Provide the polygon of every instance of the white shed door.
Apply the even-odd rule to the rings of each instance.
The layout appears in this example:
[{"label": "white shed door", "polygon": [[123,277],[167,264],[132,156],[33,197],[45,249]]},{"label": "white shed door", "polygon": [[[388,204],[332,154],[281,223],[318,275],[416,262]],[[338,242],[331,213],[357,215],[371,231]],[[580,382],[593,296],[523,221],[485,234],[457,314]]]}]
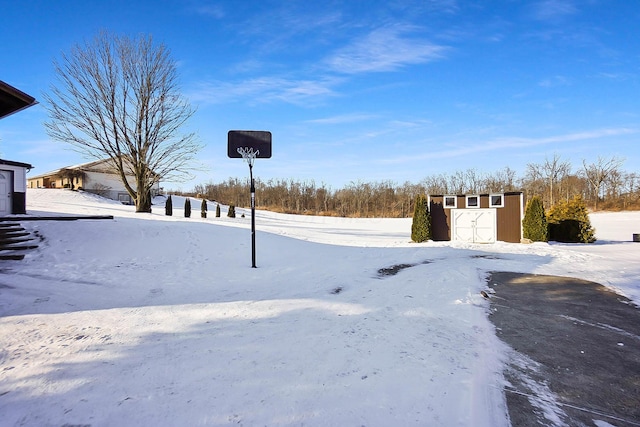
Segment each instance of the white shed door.
[{"label": "white shed door", "polygon": [[496,240],[497,230],[496,213],[495,209],[452,209],[452,241],[459,241],[477,243],[494,243]]}]

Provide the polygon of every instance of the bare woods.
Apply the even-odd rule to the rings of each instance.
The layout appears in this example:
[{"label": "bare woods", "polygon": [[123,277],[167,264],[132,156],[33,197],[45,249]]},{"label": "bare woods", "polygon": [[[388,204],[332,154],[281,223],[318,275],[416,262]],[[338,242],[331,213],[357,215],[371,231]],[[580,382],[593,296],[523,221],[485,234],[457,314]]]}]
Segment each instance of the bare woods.
[{"label": "bare woods", "polygon": [[[524,191],[527,198],[539,194],[547,209],[560,200],[568,200],[579,194],[593,210],[615,210],[640,209],[640,174],[622,171],[623,160],[616,157],[600,158],[594,163],[583,162],[575,171],[570,162],[555,155],[538,164],[529,163],[524,176],[518,177],[515,171],[507,167],[493,173],[482,173],[474,169],[446,174],[430,175],[417,184],[407,183],[399,185],[390,181],[370,183],[364,182],[352,182],[343,188],[335,190],[324,184],[319,185],[313,181],[300,181],[283,179],[264,181],[256,179],[256,204],[257,208],[286,213],[352,217],[410,217],[413,213],[413,206],[416,196],[422,194],[479,194]],[[249,179],[230,178],[226,182],[197,185],[191,195],[203,197],[223,203],[247,208],[250,204]]]}]

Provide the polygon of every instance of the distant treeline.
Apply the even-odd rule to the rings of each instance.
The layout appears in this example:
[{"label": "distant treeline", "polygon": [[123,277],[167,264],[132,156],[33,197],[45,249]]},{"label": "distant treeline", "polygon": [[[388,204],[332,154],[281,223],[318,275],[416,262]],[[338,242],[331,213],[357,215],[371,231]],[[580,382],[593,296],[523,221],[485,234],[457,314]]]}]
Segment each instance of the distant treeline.
[{"label": "distant treeline", "polygon": [[[499,193],[514,191],[524,191],[526,198],[539,194],[547,210],[559,200],[568,200],[579,194],[593,210],[623,210],[640,209],[640,173],[622,171],[623,160],[615,157],[601,158],[590,164],[584,162],[574,173],[570,163],[556,155],[551,159],[546,158],[543,164],[528,163],[525,176],[518,177],[515,171],[507,167],[494,173],[481,173],[474,169],[446,174],[428,176],[418,184],[406,183],[399,185],[391,181],[373,182],[353,182],[341,189],[334,189],[322,183],[281,179],[264,181],[256,178],[256,208],[285,213],[353,217],[411,217],[416,196],[422,194],[442,195]],[[250,207],[250,192],[249,179],[229,178],[226,182],[197,185],[192,193],[182,193],[240,207]]]}]

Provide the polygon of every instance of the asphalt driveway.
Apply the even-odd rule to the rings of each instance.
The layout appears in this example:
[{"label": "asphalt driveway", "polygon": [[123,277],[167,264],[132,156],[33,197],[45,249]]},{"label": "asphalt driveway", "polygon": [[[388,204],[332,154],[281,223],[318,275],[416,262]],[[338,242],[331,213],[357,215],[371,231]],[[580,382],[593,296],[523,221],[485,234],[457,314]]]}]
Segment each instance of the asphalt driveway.
[{"label": "asphalt driveway", "polygon": [[596,283],[571,278],[503,272],[493,272],[488,281],[491,312],[490,318],[496,327],[498,336],[512,349],[505,376],[509,384],[505,389],[511,422],[514,427],[567,425],[572,426],[640,426],[640,309],[625,298]]}]

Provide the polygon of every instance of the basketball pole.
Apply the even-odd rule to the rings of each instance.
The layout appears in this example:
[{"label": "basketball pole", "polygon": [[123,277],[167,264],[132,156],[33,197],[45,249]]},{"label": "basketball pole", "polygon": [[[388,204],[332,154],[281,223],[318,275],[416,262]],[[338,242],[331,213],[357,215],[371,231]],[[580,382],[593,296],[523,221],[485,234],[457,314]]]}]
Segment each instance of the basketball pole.
[{"label": "basketball pole", "polygon": [[256,268],[255,230],[255,184],[253,176],[253,164],[256,158],[259,154],[259,150],[254,151],[253,148],[238,148],[237,151],[241,154],[243,158],[249,164],[250,178],[251,208],[251,234],[252,256],[252,268]]},{"label": "basketball pole", "polygon": [[252,268],[257,268],[256,265],[255,234],[255,189],[254,180],[252,172],[252,168],[253,166],[252,162],[249,162],[250,178],[251,205],[251,232],[252,254]]}]

